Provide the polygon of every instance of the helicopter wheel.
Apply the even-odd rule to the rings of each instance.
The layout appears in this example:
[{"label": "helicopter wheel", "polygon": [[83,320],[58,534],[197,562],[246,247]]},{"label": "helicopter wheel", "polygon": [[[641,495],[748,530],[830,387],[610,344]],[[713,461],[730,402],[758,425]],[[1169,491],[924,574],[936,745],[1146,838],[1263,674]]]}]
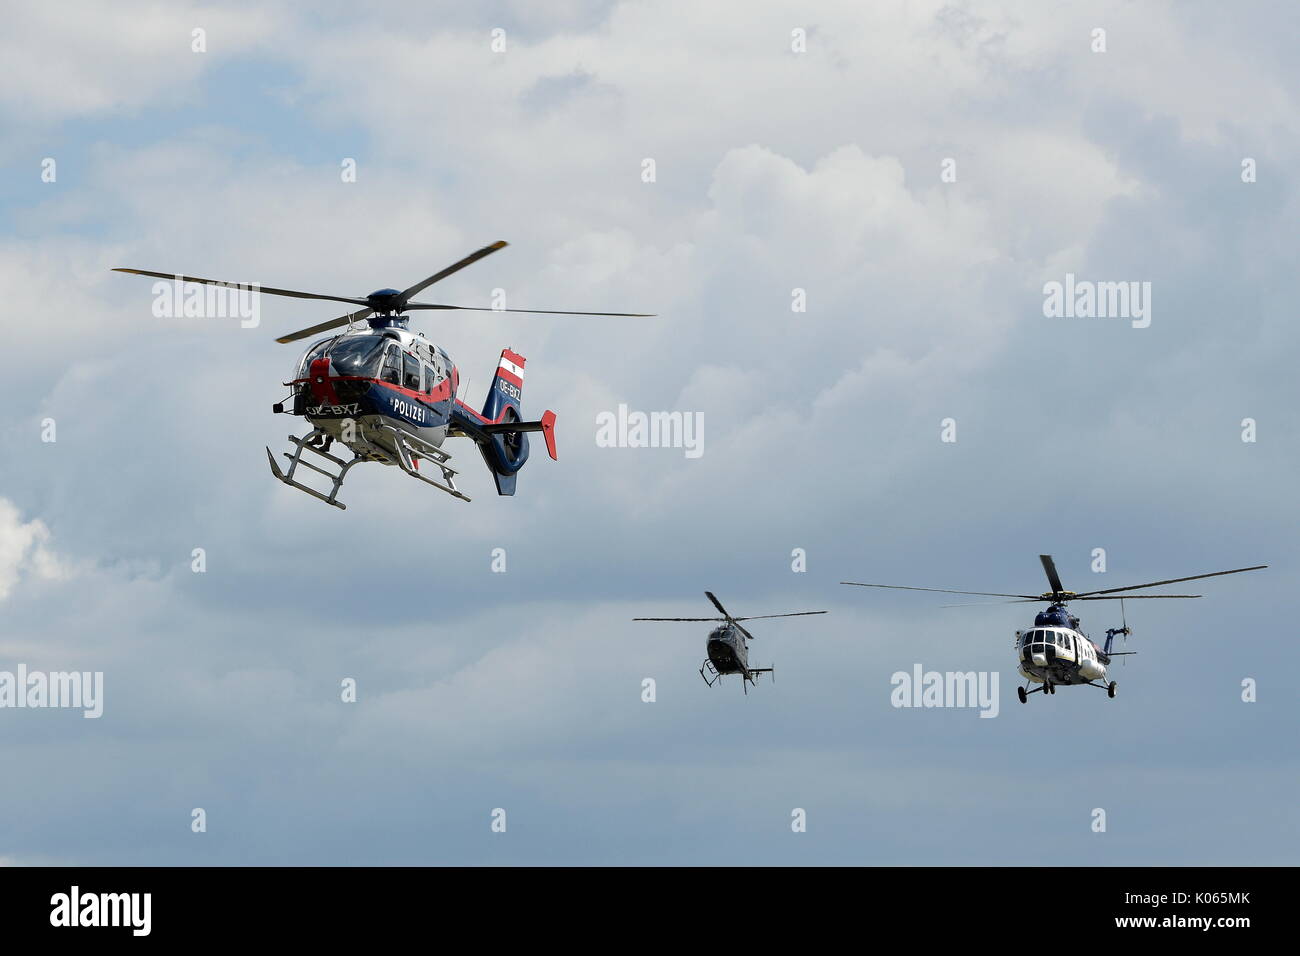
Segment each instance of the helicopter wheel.
[{"label": "helicopter wheel", "polygon": [[1027,694],[1025,688],[1021,687],[1017,687],[1017,692],[1019,700],[1022,704],[1027,703]]},{"label": "helicopter wheel", "polygon": [[1112,681],[1109,684],[1107,689],[1108,697],[1113,699],[1116,695],[1116,691],[1117,683]]}]

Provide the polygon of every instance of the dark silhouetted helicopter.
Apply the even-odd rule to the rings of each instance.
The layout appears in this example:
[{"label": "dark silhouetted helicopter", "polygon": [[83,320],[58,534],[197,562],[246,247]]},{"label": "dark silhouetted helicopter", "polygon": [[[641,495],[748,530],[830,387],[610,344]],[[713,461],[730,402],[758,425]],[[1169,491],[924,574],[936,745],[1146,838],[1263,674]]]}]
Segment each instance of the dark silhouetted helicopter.
[{"label": "dark silhouetted helicopter", "polygon": [[[1164,580],[1145,584],[1078,593],[1064,589],[1051,555],[1039,555],[1052,590],[1037,596],[846,582],[840,584],[867,587],[927,591],[942,593],[1015,598],[1001,604],[1047,602],[1050,606],[1036,615],[1033,628],[1015,632],[1019,673],[1028,680],[1026,686],[1017,688],[1019,700],[1025,704],[1028,695],[1039,691],[1054,695],[1056,686],[1086,684],[1104,689],[1112,699],[1118,687],[1114,681],[1106,683],[1107,667],[1113,657],[1137,653],[1112,651],[1114,636],[1131,634],[1123,614],[1123,601],[1129,599],[1191,599],[1202,595],[1149,594],[1123,594],[1119,593],[1175,583],[1263,569],[1263,565]],[[1123,624],[1120,628],[1107,628],[1105,645],[1100,647],[1080,631],[1080,619],[1069,613],[1066,606],[1070,601],[1091,601],[1120,599]],[[1028,691],[1029,683],[1039,683],[1038,687]],[[974,605],[947,605],[952,608]]]},{"label": "dark silhouetted helicopter", "polygon": [[751,668],[748,664],[747,639],[753,640],[753,635],[739,623],[753,620],[825,614],[825,610],[741,617],[732,617],[712,593],[706,590],[705,595],[723,617],[689,618],[634,618],[635,621],[686,622],[723,622],[708,634],[706,649],[707,656],[700,669],[700,676],[710,688],[726,674],[741,674],[742,687],[747,695],[747,685],[755,684],[758,675],[764,672],[774,674],[774,668]]},{"label": "dark silhouetted helicopter", "polygon": [[[466,436],[475,442],[502,495],[514,495],[517,475],[529,457],[527,433],[541,431],[551,458],[556,458],[553,411],[546,411],[538,421],[524,421],[521,410],[524,356],[504,348],[481,413],[459,399],[460,372],[445,351],[407,328],[409,310],[494,311],[531,314],[648,317],[642,314],[483,308],[413,302],[412,298],[426,288],[508,245],[498,240],[403,291],[386,287],[363,297],[341,297],[126,268],[113,271],[289,297],[347,303],[362,307],[348,314],[276,339],[282,344],[345,327],[345,331],[314,342],[298,362],[291,380],[290,414],[303,416],[314,429],[302,438],[288,436],[296,451],[283,453],[290,465],[283,473],[268,447],[271,470],[279,480],[343,510],[336,496],[350,467],[365,461],[397,466],[405,473],[465,501],[471,500],[456,488],[450,454],[440,447],[448,436]],[[324,476],[333,485],[326,494],[294,478],[300,467]],[[348,447],[354,455],[347,462],[329,452],[335,440]],[[421,459],[440,470],[441,479],[419,472]],[[274,412],[286,412],[284,401],[273,405]],[[315,461],[304,460],[303,452],[311,452]]]}]

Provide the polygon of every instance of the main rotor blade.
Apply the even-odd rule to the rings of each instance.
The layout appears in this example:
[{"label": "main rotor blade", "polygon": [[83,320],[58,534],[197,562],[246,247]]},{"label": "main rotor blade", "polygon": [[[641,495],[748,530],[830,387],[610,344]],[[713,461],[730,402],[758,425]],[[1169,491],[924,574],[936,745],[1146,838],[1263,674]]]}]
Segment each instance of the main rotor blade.
[{"label": "main rotor blade", "polygon": [[1058,575],[1052,556],[1048,555],[1040,555],[1040,559],[1054,594],[1059,594],[1065,590]]},{"label": "main rotor blade", "polygon": [[276,339],[277,343],[288,343],[339,327],[350,324],[354,321],[365,318],[373,313],[373,309],[366,308],[320,324],[315,326],[285,335]]},{"label": "main rotor blade", "polygon": [[461,260],[401,292],[400,300],[404,305],[412,297],[431,285],[449,276],[475,262],[507,246],[508,242],[498,241],[472,253]]},{"label": "main rotor blade", "polygon": [[[254,287],[254,283],[241,283],[188,276],[176,273],[166,273],[126,268],[115,268],[111,271],[162,278],[164,279],[225,287]],[[361,305],[367,305],[367,299],[308,293],[257,285],[255,291],[268,294],[306,299],[333,301]]]},{"label": "main rotor blade", "polygon": [[611,313],[553,310],[513,309],[498,309],[487,307],[466,307],[442,304],[408,303],[403,306],[403,310],[453,310],[514,313],[527,314],[568,315],[614,317],[655,317],[655,314],[627,313]]},{"label": "main rotor blade", "polygon": [[1168,595],[1164,594],[1156,595],[1133,595],[1129,594],[1120,596],[1087,596],[1070,598],[1069,601],[1080,600],[1088,601],[1099,600],[1114,600],[1141,599],[1178,599],[1201,598],[1203,595]]},{"label": "main rotor blade", "polygon": [[636,621],[673,622],[712,622],[729,620],[726,618],[666,618],[650,617],[642,618],[638,617],[631,620]]},{"label": "main rotor blade", "polygon": [[996,602],[982,602],[944,605],[940,605],[941,608],[955,608],[985,606],[1003,606],[1011,604],[1026,603],[1037,603],[1044,600],[1039,598],[1037,599],[1032,599],[1012,600]]},{"label": "main rotor blade", "polygon": [[1026,599],[1035,601],[1040,599],[1039,596],[1018,594],[1008,594],[992,592],[975,592],[956,590],[875,584],[841,581],[842,585],[869,587],[878,588],[911,590],[981,596],[991,596]]},{"label": "main rotor blade", "polygon": [[[1117,600],[1121,601],[1132,598],[1200,598],[1202,595],[1125,595],[1121,596],[1096,596],[1066,599],[1066,603],[1075,600]],[[1020,603],[1034,603],[1041,602],[1048,603],[1048,599],[1040,598],[1033,598],[1024,600],[1013,600],[997,602],[983,602],[968,604],[961,604],[939,605],[943,608],[956,608],[982,606],[1001,606]]]},{"label": "main rotor blade", "polygon": [[1210,573],[1153,582],[1147,584],[1105,589],[1089,592],[1085,592],[1075,597],[1082,597],[1088,595],[1099,595],[1140,589],[1168,584],[1245,572],[1267,568],[1266,564],[1262,565]]},{"label": "main rotor blade", "polygon": [[746,621],[760,619],[767,619],[789,617],[815,615],[829,613],[823,610],[821,611],[799,612],[778,614],[738,617],[731,620],[736,621]]},{"label": "main rotor blade", "polygon": [[726,610],[712,592],[706,590],[705,594],[708,599],[727,620],[734,620],[730,614]]}]

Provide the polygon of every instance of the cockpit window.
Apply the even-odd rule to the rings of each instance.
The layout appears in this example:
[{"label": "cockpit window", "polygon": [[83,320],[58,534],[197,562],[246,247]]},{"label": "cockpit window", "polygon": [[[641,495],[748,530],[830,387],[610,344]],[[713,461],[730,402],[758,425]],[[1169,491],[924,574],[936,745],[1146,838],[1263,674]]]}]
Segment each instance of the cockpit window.
[{"label": "cockpit window", "polygon": [[1064,647],[1064,636],[1057,632],[1040,628],[1024,632],[1022,646],[1037,645],[1054,645]]},{"label": "cockpit window", "polygon": [[329,353],[336,375],[372,378],[377,377],[383,343],[376,335],[362,337],[348,337],[340,340],[330,349]]}]

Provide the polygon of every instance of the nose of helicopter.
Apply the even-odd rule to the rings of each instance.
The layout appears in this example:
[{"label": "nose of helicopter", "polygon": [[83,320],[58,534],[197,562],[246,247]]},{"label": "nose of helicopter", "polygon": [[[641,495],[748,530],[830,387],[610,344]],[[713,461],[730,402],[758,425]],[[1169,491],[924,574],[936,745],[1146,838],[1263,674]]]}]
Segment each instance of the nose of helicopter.
[{"label": "nose of helicopter", "polygon": [[309,385],[312,393],[318,403],[338,404],[337,398],[331,378],[331,366],[329,357],[322,357],[311,362],[309,369]]},{"label": "nose of helicopter", "polygon": [[1039,667],[1043,667],[1047,665],[1047,660],[1046,655],[1040,652],[1036,652],[1031,655],[1031,659],[1034,665]]}]

